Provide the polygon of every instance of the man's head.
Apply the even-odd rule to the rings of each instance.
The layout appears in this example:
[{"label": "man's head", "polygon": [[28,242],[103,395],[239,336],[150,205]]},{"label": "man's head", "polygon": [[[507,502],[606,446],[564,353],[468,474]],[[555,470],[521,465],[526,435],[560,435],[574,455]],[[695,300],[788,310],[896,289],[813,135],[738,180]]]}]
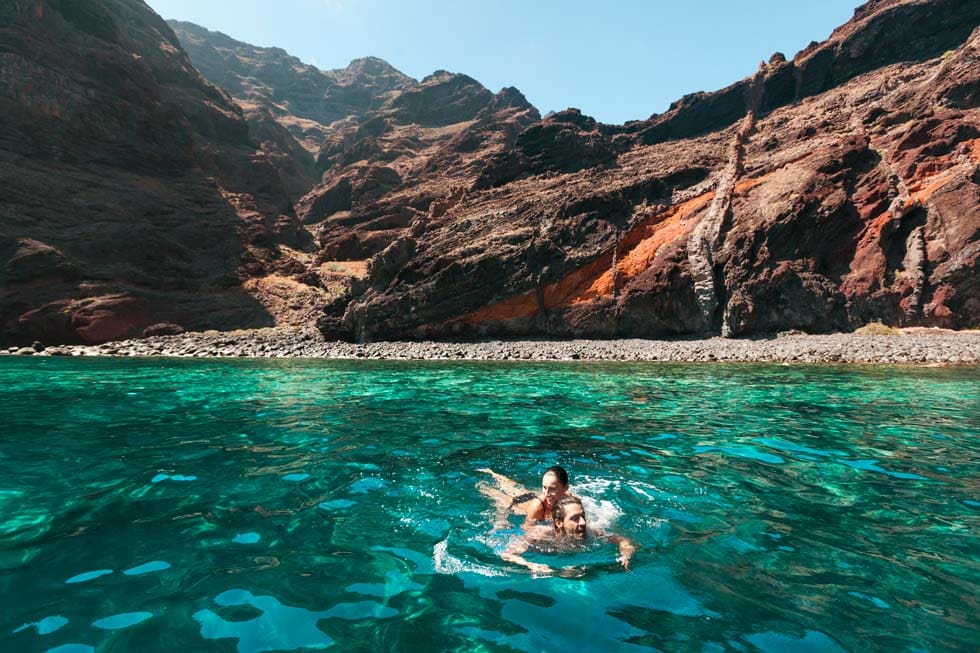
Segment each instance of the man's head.
[{"label": "man's head", "polygon": [[569,481],[567,471],[560,466],[556,465],[548,469],[543,476],[542,483],[543,500],[547,505],[553,509],[556,503],[561,499],[566,496],[569,485]]},{"label": "man's head", "polygon": [[560,535],[571,536],[585,540],[587,533],[587,522],[583,506],[579,498],[571,496],[562,497],[554,506],[553,513],[555,530]]}]

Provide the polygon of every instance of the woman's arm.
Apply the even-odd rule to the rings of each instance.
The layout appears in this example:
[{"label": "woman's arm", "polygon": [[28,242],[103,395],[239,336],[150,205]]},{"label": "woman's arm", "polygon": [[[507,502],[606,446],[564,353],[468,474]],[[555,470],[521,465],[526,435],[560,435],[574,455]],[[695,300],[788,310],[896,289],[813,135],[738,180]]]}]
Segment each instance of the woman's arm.
[{"label": "woman's arm", "polygon": [[533,573],[544,574],[551,574],[554,570],[546,565],[529,561],[522,556],[528,550],[528,544],[525,538],[524,537],[514,538],[501,555],[501,558],[506,561],[526,567]]}]

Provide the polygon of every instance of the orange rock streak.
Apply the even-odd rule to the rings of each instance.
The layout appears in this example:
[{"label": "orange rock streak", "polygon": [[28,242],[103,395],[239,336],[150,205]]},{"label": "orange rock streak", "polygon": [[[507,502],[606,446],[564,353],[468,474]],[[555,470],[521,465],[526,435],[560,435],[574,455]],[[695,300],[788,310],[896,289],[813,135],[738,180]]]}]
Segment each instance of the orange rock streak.
[{"label": "orange rock streak", "polygon": [[885,268],[884,255],[880,245],[882,230],[894,218],[888,210],[872,218],[858,244],[848,273],[841,283],[841,290],[847,296],[853,296],[866,294],[874,290],[878,286],[877,270]]},{"label": "orange rock streak", "polygon": [[538,304],[535,291],[531,291],[490,305],[468,314],[462,316],[453,322],[457,321],[469,324],[477,324],[490,321],[498,321],[511,320],[530,317],[536,314],[538,310]]},{"label": "orange rock streak", "polygon": [[[713,191],[674,206],[663,213],[650,217],[628,233],[620,242],[617,259],[617,283],[628,282],[649,268],[657,254],[664,245],[688,234],[693,225],[687,218],[708,204],[714,196]],[[607,264],[604,271],[587,286],[583,285],[580,291],[569,302],[573,304],[589,301],[599,296],[611,296],[614,292],[612,271]]]},{"label": "orange rock streak", "polygon": [[[710,191],[645,219],[621,237],[617,252],[617,273],[620,283],[625,283],[647,269],[662,246],[686,235],[693,225],[688,218],[708,204],[715,194]],[[557,282],[542,288],[542,299],[545,308],[553,308],[586,302],[600,296],[612,296],[612,252],[607,252],[572,272]],[[489,321],[515,320],[534,316],[540,307],[534,290],[490,305],[460,317],[458,321],[473,325]]]},{"label": "orange rock streak", "polygon": [[[945,166],[947,167],[933,174],[925,174],[921,176],[915,176],[908,184],[910,195],[920,203],[925,203],[940,189],[956,178],[956,170],[953,166],[953,161],[950,156],[938,157],[933,166]],[[974,164],[980,163],[980,139],[974,139],[966,142],[968,150],[967,157]]]},{"label": "orange rock streak", "polygon": [[[649,268],[662,247],[688,235],[697,221],[690,219],[711,202],[715,194],[711,191],[670,207],[664,211],[648,217],[622,236],[616,251],[616,284],[624,285]],[[543,307],[549,309],[592,301],[597,297],[613,297],[612,252],[607,252],[573,271],[557,282],[546,286],[542,290]],[[532,318],[541,308],[535,291],[529,291],[471,312],[451,321],[474,325],[487,322]],[[762,183],[770,174],[747,179],[735,184],[735,194],[743,194]]]}]

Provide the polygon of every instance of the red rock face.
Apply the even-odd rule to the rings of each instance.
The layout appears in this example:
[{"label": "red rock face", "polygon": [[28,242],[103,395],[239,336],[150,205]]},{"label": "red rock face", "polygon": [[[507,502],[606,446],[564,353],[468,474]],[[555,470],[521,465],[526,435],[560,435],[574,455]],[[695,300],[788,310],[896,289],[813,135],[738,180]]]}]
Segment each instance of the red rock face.
[{"label": "red rock face", "polygon": [[14,0],[0,4],[0,333],[5,341],[96,342],[138,335],[151,323],[174,322],[193,328],[271,324],[275,319],[259,300],[242,289],[242,280],[283,270],[291,256],[279,244],[282,223],[297,219],[276,170],[252,142],[241,110],[224,92],[206,82],[193,67],[168,26],[141,2],[118,0],[79,3],[66,0]]},{"label": "red rock face", "polygon": [[[519,134],[514,146],[494,156],[462,201],[440,219],[430,221],[401,268],[368,280],[339,319],[324,319],[326,332],[359,339],[461,335],[660,336],[693,333],[753,334],[794,328],[815,332],[852,329],[874,319],[898,325],[976,326],[980,320],[977,272],[980,236],[978,159],[980,64],[978,58],[980,6],[940,0],[929,2],[876,2],[863,7],[825,43],[813,45],[789,62],[777,54],[751,78],[718,92],[684,98],[663,115],[622,127],[597,126],[585,119],[549,118]],[[614,155],[592,156],[606,139]]]},{"label": "red rock face", "polygon": [[[274,48],[257,48],[187,24],[174,24],[192,58],[163,21],[136,1],[15,0],[0,8],[0,316],[6,338],[93,341],[136,335],[151,324],[210,329],[316,321],[328,336],[355,339],[524,335],[607,337],[848,330],[874,319],[897,325],[977,326],[980,321],[980,30],[980,5],[953,0],[878,0],[864,5],[824,43],[814,43],[791,59],[777,53],[752,76],[717,92],[687,95],[665,113],[621,126],[603,125],[573,109],[542,118],[515,88],[493,93],[469,77],[440,71],[417,83],[380,60],[361,59],[342,71],[319,71]],[[232,96],[203,80],[191,60]]]}]

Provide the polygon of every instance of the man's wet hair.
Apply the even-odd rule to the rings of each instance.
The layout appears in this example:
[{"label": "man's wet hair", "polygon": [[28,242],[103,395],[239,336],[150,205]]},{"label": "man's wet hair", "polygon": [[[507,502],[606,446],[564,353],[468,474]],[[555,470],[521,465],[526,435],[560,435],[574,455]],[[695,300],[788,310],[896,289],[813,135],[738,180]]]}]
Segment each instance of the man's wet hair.
[{"label": "man's wet hair", "polygon": [[546,470],[545,474],[543,476],[550,473],[555,475],[555,476],[563,486],[569,486],[569,479],[567,471],[563,467],[556,465]]},{"label": "man's wet hair", "polygon": [[574,504],[582,506],[582,502],[578,497],[572,496],[565,496],[556,503],[553,509],[554,522],[564,522],[565,514],[565,506]]}]

